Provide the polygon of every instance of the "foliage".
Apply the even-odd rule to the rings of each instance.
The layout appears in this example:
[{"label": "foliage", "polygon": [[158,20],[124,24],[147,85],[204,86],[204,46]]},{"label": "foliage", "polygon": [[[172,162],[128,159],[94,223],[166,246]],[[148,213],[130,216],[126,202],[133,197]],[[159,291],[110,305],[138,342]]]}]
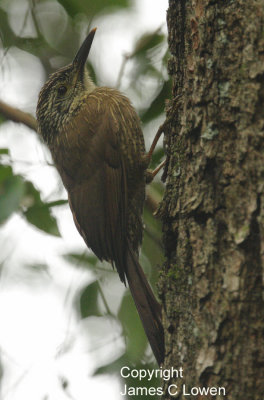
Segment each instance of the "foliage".
[{"label": "foliage", "polygon": [[71,17],[75,17],[77,14],[82,13],[86,15],[93,16],[102,11],[102,10],[106,11],[111,12],[113,8],[117,9],[118,8],[127,8],[130,2],[127,0],[98,0],[95,2],[88,2],[85,0],[79,0],[75,1],[69,0],[59,0],[59,1]]},{"label": "foliage", "polygon": [[[0,224],[5,223],[11,216],[15,212],[17,212],[24,216],[28,222],[46,233],[56,236],[60,236],[60,235],[56,219],[51,215],[51,206],[64,204],[64,201],[49,203],[42,201],[40,192],[36,189],[32,183],[26,180],[20,175],[14,174],[11,166],[3,165],[0,164]],[[0,149],[0,154],[7,154],[7,149]]]}]

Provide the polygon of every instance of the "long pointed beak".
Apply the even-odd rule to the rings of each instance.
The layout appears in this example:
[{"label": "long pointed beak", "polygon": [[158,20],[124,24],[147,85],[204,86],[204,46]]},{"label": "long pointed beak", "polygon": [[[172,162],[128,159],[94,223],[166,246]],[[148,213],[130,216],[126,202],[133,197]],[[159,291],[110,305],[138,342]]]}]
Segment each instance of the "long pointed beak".
[{"label": "long pointed beak", "polygon": [[89,54],[96,31],[97,28],[93,28],[90,32],[82,44],[74,59],[72,64],[77,73],[78,78],[82,79],[84,74],[84,70],[87,58]]}]

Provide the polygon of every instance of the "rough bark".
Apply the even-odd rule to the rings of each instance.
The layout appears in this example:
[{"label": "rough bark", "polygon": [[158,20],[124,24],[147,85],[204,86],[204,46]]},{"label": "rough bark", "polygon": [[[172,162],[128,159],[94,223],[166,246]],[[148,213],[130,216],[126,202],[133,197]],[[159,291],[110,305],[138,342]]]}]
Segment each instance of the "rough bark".
[{"label": "rough bark", "polygon": [[[225,387],[228,400],[264,400],[264,315],[263,292],[264,248],[264,75],[264,1],[246,1],[170,0],[168,14],[169,46],[171,54],[169,72],[173,79],[173,99],[167,110],[169,124],[166,131],[165,142],[167,151],[166,190],[165,197],[159,212],[163,219],[164,239],[167,261],[161,279],[161,292],[163,296],[166,356],[164,367],[183,368],[183,379],[171,379],[165,386],[176,383],[178,387],[178,395],[173,397],[166,393],[162,399],[184,399],[183,383],[190,392],[190,387]],[[220,399],[224,396],[188,396],[188,398]]]}]

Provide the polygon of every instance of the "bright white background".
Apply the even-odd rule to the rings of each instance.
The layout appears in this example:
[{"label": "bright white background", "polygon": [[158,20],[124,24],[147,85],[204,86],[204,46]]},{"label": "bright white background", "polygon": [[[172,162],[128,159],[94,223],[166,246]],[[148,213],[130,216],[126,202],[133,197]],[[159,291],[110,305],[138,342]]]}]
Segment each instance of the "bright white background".
[{"label": "bright white background", "polygon": [[[1,400],[62,400],[66,399],[83,400],[89,398],[116,400],[121,399],[120,392],[121,388],[118,378],[108,376],[92,377],[95,368],[117,357],[122,351],[124,344],[118,333],[119,327],[113,326],[113,322],[101,324],[97,318],[90,319],[89,323],[80,321],[77,317],[73,306],[77,289],[85,286],[92,278],[90,274],[82,269],[77,269],[63,261],[59,255],[69,252],[84,249],[84,245],[73,224],[70,212],[67,205],[56,210],[62,238],[53,238],[29,227],[19,216],[14,215],[0,231],[0,264],[5,261],[0,278],[0,364],[4,366],[0,396]],[[137,0],[133,9],[129,13],[122,11],[114,17],[99,19],[95,21],[98,28],[91,53],[91,59],[95,68],[101,72],[101,84],[115,85],[123,55],[131,50],[135,41],[143,32],[161,27],[166,33],[166,10],[169,2],[163,0]],[[15,171],[31,179],[48,199],[52,192],[54,199],[67,198],[63,188],[58,186],[56,172],[46,164],[50,160],[48,152],[39,145],[34,133],[24,127],[14,123],[8,122],[0,127],[0,147],[10,147]],[[0,98],[5,101],[28,112],[34,113],[39,90],[44,82],[44,72],[37,58],[12,47],[6,56],[1,52]],[[122,289],[117,277],[112,274],[104,289],[112,294],[112,302],[116,302],[117,308]],[[10,19],[16,21],[17,13],[23,13],[23,2],[11,0],[12,7],[9,6]],[[67,390],[62,390],[63,380],[70,382]],[[29,65],[34,74],[24,74]],[[48,268],[39,272],[42,264],[47,264]],[[38,265],[38,272],[29,265]],[[19,28],[14,24],[14,31]]]}]

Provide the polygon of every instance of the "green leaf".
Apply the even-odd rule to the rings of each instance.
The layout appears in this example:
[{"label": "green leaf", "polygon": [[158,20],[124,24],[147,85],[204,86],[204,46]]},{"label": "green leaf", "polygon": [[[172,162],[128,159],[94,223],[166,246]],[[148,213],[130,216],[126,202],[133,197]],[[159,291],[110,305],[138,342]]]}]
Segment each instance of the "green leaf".
[{"label": "green leaf", "polygon": [[145,33],[137,40],[135,44],[134,49],[131,54],[130,57],[137,57],[143,55],[145,56],[146,52],[154,47],[155,47],[164,41],[165,37],[163,34],[159,33],[160,29],[154,31],[149,33]]},{"label": "green leaf", "polygon": [[99,12],[103,12],[112,11],[113,7],[116,8],[126,8],[130,6],[130,0],[101,0],[91,1],[87,2],[87,0],[74,0],[76,1],[68,0],[58,0],[62,5],[70,16],[73,17],[77,14],[83,13],[89,16],[93,16]]},{"label": "green leaf", "polygon": [[1,7],[0,10],[0,19],[1,23],[0,28],[0,37],[4,48],[9,47],[13,45],[15,38],[15,36],[12,30],[9,25],[8,19],[8,15]]},{"label": "green leaf", "polygon": [[35,226],[39,229],[45,232],[55,236],[60,236],[60,232],[59,232],[56,219],[50,214],[49,207],[46,205],[36,205],[38,206],[33,206],[28,208],[24,213],[24,215],[29,223],[30,223]]},{"label": "green leaf", "polygon": [[126,343],[127,347],[126,351],[130,360],[137,362],[141,359],[143,355],[147,345],[147,341],[145,333],[142,324],[140,320],[130,293],[126,292],[122,300],[118,314],[118,317],[123,327],[124,334],[126,338]]},{"label": "green leaf", "polygon": [[9,166],[4,165],[0,165],[0,185],[7,179],[13,177],[13,172],[11,167]]},{"label": "green leaf", "polygon": [[146,123],[157,117],[163,113],[165,109],[165,101],[171,97],[171,80],[167,80],[169,81],[165,81],[161,89],[156,97],[152,102],[149,108],[140,116],[143,123]]},{"label": "green leaf", "polygon": [[80,310],[81,316],[82,318],[86,318],[90,316],[100,316],[103,314],[99,311],[98,302],[99,285],[98,281],[94,281],[86,287],[85,288],[82,292],[80,298]]},{"label": "green leaf", "polygon": [[147,76],[158,81],[159,80],[163,79],[163,74],[162,76],[161,70],[156,68],[156,62],[160,57],[157,55],[161,53],[160,52],[158,46],[165,40],[165,36],[162,34],[160,34],[160,29],[143,35],[137,40],[134,49],[128,57],[133,60],[133,68],[130,74],[130,86],[132,90],[135,90],[140,93],[142,89],[141,80],[145,80]]},{"label": "green leaf", "polygon": [[9,155],[9,149],[7,148],[0,148],[0,155]]},{"label": "green leaf", "polygon": [[68,200],[55,200],[57,201],[49,202],[46,203],[47,207],[51,208],[54,207],[60,206],[63,205],[68,204]]},{"label": "green leaf", "polygon": [[11,215],[11,214],[19,209],[20,202],[24,194],[24,183],[22,177],[17,175],[13,175],[12,167],[8,166],[0,165],[0,223],[4,223]]},{"label": "green leaf", "polygon": [[2,114],[0,112],[0,124],[1,124],[7,121],[6,117]]},{"label": "green leaf", "polygon": [[[0,223],[5,222],[14,211],[21,211],[26,218],[28,222],[47,233],[57,236],[60,236],[56,220],[50,213],[50,206],[65,204],[65,201],[60,201],[48,203],[45,203],[41,200],[40,193],[30,181],[24,181],[23,177],[19,175],[14,175],[11,166],[0,165]],[[3,150],[2,154],[7,154],[6,149],[1,149]]]},{"label": "green leaf", "polygon": [[98,260],[97,257],[91,254],[86,253],[88,252],[84,252],[82,253],[72,253],[64,254],[63,256],[66,260],[79,267],[80,266],[90,269],[90,268],[94,268]]},{"label": "green leaf", "polygon": [[26,264],[25,267],[33,273],[48,273],[48,266],[49,265],[40,263],[37,263],[33,264]]},{"label": "green leaf", "polygon": [[24,206],[23,214],[29,223],[35,226],[39,229],[45,232],[55,236],[60,236],[59,230],[58,228],[56,219],[50,214],[50,209],[56,202],[49,203],[45,203],[41,200],[40,193],[34,186],[31,182],[27,181],[25,183],[25,194],[22,202],[22,206]]}]

